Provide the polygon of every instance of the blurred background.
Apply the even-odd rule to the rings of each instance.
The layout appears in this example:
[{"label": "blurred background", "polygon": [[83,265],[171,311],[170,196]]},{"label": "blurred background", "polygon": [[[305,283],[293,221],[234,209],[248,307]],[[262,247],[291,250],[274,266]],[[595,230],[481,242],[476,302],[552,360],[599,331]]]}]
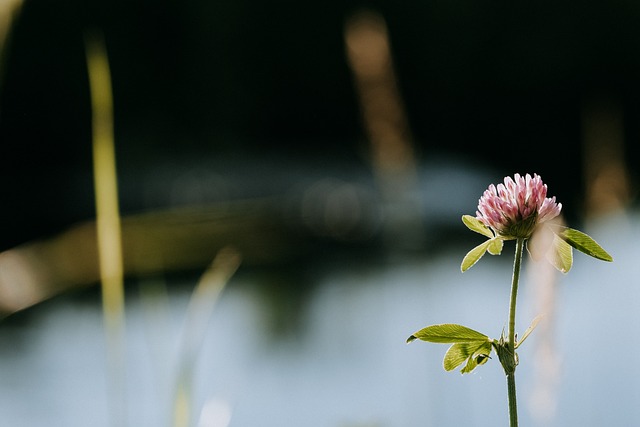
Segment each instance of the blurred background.
[{"label": "blurred background", "polygon": [[[456,322],[497,337],[506,321],[512,245],[461,276],[458,263],[481,240],[460,223],[461,214],[473,214],[483,190],[513,173],[539,173],[562,205],[565,222],[590,234],[615,257],[614,264],[603,264],[576,253],[574,270],[565,277],[527,263],[520,303],[520,331],[541,311],[548,317],[520,353],[519,388],[523,425],[628,425],[640,422],[640,373],[632,362],[637,343],[615,349],[640,322],[638,313],[636,204],[640,129],[640,6],[632,1],[523,3],[347,1],[314,3],[237,1],[137,2],[6,0],[0,3],[0,191],[3,207],[0,211],[0,402],[3,424],[43,425],[354,426],[506,425],[506,388],[497,359],[466,377],[440,369],[446,347],[403,343],[407,336],[430,323]],[[91,99],[86,50],[87,36],[102,33],[111,74],[114,136],[122,231],[126,326],[119,370],[123,377],[114,390],[103,328],[96,235]],[[231,245],[242,259],[237,270],[228,266],[228,286],[198,307],[198,281],[215,255]],[[612,353],[630,366],[611,366]]]}]

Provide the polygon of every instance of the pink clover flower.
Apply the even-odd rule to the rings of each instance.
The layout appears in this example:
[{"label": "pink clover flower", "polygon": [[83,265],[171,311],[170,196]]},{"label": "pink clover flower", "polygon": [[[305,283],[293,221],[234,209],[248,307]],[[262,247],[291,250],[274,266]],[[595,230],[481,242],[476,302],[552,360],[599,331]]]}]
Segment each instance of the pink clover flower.
[{"label": "pink clover flower", "polygon": [[537,174],[531,175],[527,174],[523,177],[516,173],[513,179],[509,177],[504,177],[504,182],[496,186],[492,184],[485,191],[479,201],[476,218],[484,224],[494,230],[497,235],[508,238],[530,238],[537,225],[553,219],[559,215],[562,207],[561,203],[556,203],[555,197],[547,198],[547,187]]}]

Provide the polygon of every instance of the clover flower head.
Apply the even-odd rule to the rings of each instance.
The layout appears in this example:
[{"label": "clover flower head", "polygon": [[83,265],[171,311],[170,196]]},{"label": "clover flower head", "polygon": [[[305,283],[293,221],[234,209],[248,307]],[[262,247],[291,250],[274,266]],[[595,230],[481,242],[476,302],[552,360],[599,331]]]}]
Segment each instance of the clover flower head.
[{"label": "clover flower head", "polygon": [[547,187],[537,174],[531,175],[527,174],[523,177],[516,173],[513,179],[509,177],[504,177],[504,183],[496,186],[492,184],[485,191],[479,201],[476,218],[491,229],[498,235],[509,238],[530,238],[537,225],[554,218],[559,215],[562,207],[561,203],[556,203],[555,197],[547,198]]}]

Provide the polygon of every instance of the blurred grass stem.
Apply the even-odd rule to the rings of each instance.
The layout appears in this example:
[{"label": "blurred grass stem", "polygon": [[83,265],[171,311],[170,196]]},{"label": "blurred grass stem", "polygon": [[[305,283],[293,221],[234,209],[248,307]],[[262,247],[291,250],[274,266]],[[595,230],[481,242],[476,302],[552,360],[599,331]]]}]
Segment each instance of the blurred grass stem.
[{"label": "blurred grass stem", "polygon": [[174,427],[186,427],[190,425],[191,411],[191,404],[192,376],[197,357],[203,342],[210,317],[222,291],[241,263],[241,257],[238,251],[232,248],[227,247],[220,250],[197,284],[190,299],[183,331],[182,343],[181,348],[182,352],[179,362],[175,401],[174,402]]},{"label": "blurred grass stem", "polygon": [[106,335],[109,397],[114,425],[124,425],[126,414],[125,324],[122,247],[113,128],[113,106],[110,71],[104,41],[101,35],[95,33],[85,37],[92,112],[94,184],[95,188],[97,240],[100,278],[102,286],[103,315]]}]

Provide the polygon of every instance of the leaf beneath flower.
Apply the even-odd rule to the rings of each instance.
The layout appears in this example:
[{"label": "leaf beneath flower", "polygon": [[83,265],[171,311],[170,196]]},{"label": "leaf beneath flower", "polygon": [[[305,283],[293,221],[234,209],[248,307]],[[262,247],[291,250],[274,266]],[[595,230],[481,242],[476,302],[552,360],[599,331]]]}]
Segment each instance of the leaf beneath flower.
[{"label": "leaf beneath flower", "polygon": [[434,343],[451,343],[476,342],[485,342],[490,340],[488,336],[461,325],[455,324],[439,324],[426,327],[414,333],[407,340],[407,344],[417,339]]},{"label": "leaf beneath flower", "polygon": [[592,257],[605,261],[612,262],[613,260],[612,256],[605,251],[596,241],[586,234],[577,230],[566,227],[557,226],[554,233],[574,248]]},{"label": "leaf beneath flower", "polygon": [[487,236],[485,237],[493,238],[494,236],[493,232],[486,225],[476,218],[470,215],[463,215],[462,218],[463,223],[471,230],[478,233]]},{"label": "leaf beneath flower", "polygon": [[487,252],[488,252],[492,255],[500,255],[502,251],[504,243],[502,239],[496,238],[492,239],[491,239],[490,243],[487,248]]},{"label": "leaf beneath flower", "polygon": [[488,247],[494,240],[490,239],[477,246],[467,253],[463,260],[461,264],[461,271],[464,272],[470,268],[479,261],[486,251]]},{"label": "leaf beneath flower", "polygon": [[557,269],[563,273],[568,273],[572,266],[573,260],[572,248],[570,245],[557,235],[554,235],[550,250],[546,254],[547,260]]}]

